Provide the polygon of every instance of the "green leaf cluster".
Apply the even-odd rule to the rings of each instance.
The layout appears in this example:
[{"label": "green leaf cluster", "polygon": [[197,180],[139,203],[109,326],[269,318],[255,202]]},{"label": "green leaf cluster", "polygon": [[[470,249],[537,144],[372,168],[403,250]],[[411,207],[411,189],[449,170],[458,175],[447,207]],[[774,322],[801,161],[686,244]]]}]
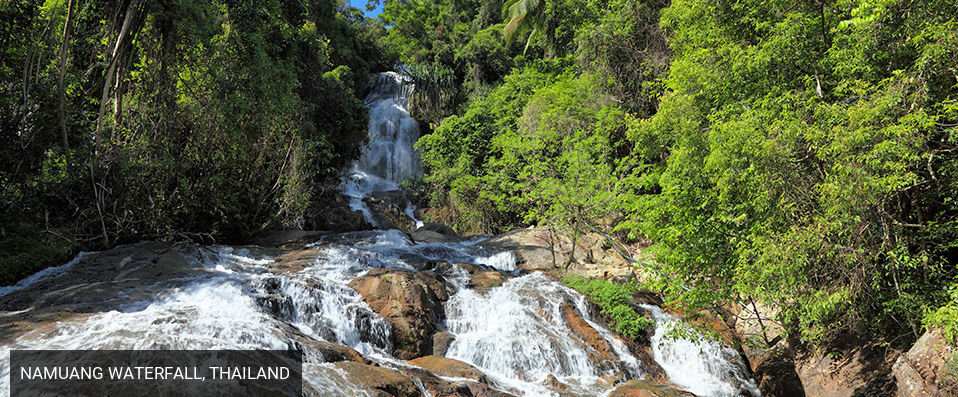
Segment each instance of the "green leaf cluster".
[{"label": "green leaf cluster", "polygon": [[610,320],[612,326],[615,331],[634,340],[648,339],[648,333],[654,325],[654,321],[636,312],[632,305],[633,301],[632,294],[637,288],[633,285],[620,285],[604,280],[568,276],[561,279],[564,284],[582,293],[598,305],[602,314]]}]

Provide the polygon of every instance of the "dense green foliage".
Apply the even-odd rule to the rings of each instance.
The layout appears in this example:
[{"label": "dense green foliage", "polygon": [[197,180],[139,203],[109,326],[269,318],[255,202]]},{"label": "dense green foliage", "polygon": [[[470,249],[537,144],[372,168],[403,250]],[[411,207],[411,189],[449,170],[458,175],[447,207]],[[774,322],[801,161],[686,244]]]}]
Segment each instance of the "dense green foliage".
[{"label": "dense green foliage", "polygon": [[335,0],[243,2],[141,1],[78,2],[74,0],[35,2],[13,0],[0,3],[3,57],[0,61],[0,106],[5,116],[0,121],[0,238],[3,242],[0,283],[11,282],[61,257],[48,252],[48,240],[84,248],[106,247],[130,239],[204,235],[227,240],[242,240],[265,228],[297,223],[317,184],[338,176],[339,170],[357,156],[364,141],[367,115],[360,99],[370,74],[392,67],[376,42],[386,29]]},{"label": "dense green foliage", "polygon": [[635,340],[643,339],[648,337],[648,332],[653,324],[653,320],[637,313],[632,306],[633,299],[631,294],[637,289],[633,284],[619,285],[606,280],[590,279],[568,276],[561,279],[564,284],[577,290],[588,297],[599,306],[602,314],[608,318],[616,332]]},{"label": "dense green foliage", "polygon": [[[505,0],[371,0],[385,9],[375,21],[335,0],[278,2],[213,2],[120,0],[100,2],[14,0],[0,3],[0,106],[5,116],[0,119],[0,282],[10,282],[63,255],[64,246],[103,247],[131,239],[182,236],[242,239],[266,228],[298,224],[317,184],[332,179],[357,155],[365,137],[366,111],[358,99],[368,87],[368,74],[397,66],[417,85],[410,109],[426,130],[417,145],[426,171],[421,186],[442,220],[462,231],[493,233],[520,226],[546,225],[573,238],[596,227],[624,239],[651,238],[657,278],[650,283],[672,303],[693,309],[715,307],[730,300],[756,300],[778,310],[777,319],[793,337],[816,343],[844,333],[906,341],[916,338],[923,326],[937,326],[958,337],[958,42],[958,4],[952,1],[854,0],[713,3],[702,0]],[[613,313],[612,285],[572,281]]]},{"label": "dense green foliage", "polygon": [[[819,340],[840,331],[918,336],[923,315],[947,301],[946,286],[956,275],[956,167],[955,156],[958,82],[948,69],[958,52],[957,5],[945,2],[837,3],[829,6],[786,2],[746,4],[717,9],[694,1],[680,1],[665,9],[662,21],[670,33],[674,57],[659,111],[643,126],[641,134],[668,147],[664,168],[651,175],[662,189],[660,194],[642,195],[632,201],[632,223],[622,225],[656,240],[656,257],[669,274],[657,284],[679,299],[694,305],[746,295],[781,309],[779,320],[808,340]],[[644,159],[660,158],[662,149],[645,147],[637,150]],[[689,293],[675,286],[677,280],[693,288]]]},{"label": "dense green foliage", "polygon": [[[793,336],[816,343],[842,333],[883,336],[901,341],[917,338],[923,325],[945,327],[958,322],[958,299],[953,293],[958,275],[958,161],[958,73],[958,7],[953,2],[921,1],[742,2],[717,4],[701,1],[544,0],[507,2],[499,22],[514,22],[523,11],[533,19],[504,29],[507,37],[523,41],[534,31],[528,52],[513,55],[512,70],[488,89],[474,90],[419,142],[431,201],[459,230],[489,232],[533,224],[550,225],[575,236],[596,226],[626,239],[650,237],[660,277],[651,284],[673,303],[693,308],[709,308],[723,301],[754,299],[779,310],[777,318]],[[443,39],[420,36],[417,42],[432,61],[456,67],[439,53],[455,53]],[[490,22],[471,31],[500,28]],[[403,32],[394,31],[392,40],[402,40]],[[423,1],[423,7],[448,3]]]}]

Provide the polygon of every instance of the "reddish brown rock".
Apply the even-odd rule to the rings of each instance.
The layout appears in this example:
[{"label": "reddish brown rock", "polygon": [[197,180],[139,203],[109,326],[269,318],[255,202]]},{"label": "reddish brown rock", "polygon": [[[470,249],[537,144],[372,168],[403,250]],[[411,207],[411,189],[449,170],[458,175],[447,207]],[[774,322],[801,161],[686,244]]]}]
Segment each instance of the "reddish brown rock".
[{"label": "reddish brown rock", "polygon": [[345,373],[345,377],[349,382],[374,393],[378,396],[384,396],[407,397],[420,396],[419,390],[411,379],[396,371],[381,367],[347,361],[333,364]]},{"label": "reddish brown rock", "polygon": [[408,364],[423,368],[437,375],[446,377],[467,379],[482,383],[488,383],[486,375],[476,368],[469,364],[458,360],[442,357],[430,355],[407,361]]},{"label": "reddish brown rock", "polygon": [[594,361],[601,363],[603,367],[611,367],[615,361],[612,346],[596,330],[577,314],[574,311],[571,307],[563,303],[561,306],[563,320],[573,333],[583,342],[593,349],[586,349]]},{"label": "reddish brown rock", "polygon": [[488,270],[482,267],[476,265],[465,263],[456,263],[456,265],[460,267],[470,274],[470,281],[468,287],[478,292],[483,292],[499,286],[511,277],[510,275],[494,270]]},{"label": "reddish brown rock", "polygon": [[393,325],[394,330],[393,335],[396,356],[403,359],[410,359],[433,353],[433,335],[444,315],[443,303],[448,299],[444,282],[441,278],[428,273],[390,269],[375,269],[364,275],[353,280],[349,285],[361,294],[368,305]]},{"label": "reddish brown rock", "polygon": [[411,378],[417,379],[430,394],[435,397],[509,397],[514,395],[495,389],[487,384],[466,380],[450,381],[440,378],[431,372],[421,368],[413,367],[407,367],[399,369],[406,375]]},{"label": "reddish brown rock", "polygon": [[672,386],[648,382],[644,380],[630,380],[615,388],[607,397],[695,397],[694,394],[681,390]]},{"label": "reddish brown rock", "polygon": [[276,257],[275,267],[284,271],[299,271],[313,265],[319,256],[319,251],[308,249],[304,249],[300,250],[290,251]]},{"label": "reddish brown rock", "polygon": [[369,360],[362,356],[360,353],[353,349],[346,346],[324,341],[313,341],[313,345],[322,357],[324,362],[330,362],[351,361],[364,364],[370,364]]}]

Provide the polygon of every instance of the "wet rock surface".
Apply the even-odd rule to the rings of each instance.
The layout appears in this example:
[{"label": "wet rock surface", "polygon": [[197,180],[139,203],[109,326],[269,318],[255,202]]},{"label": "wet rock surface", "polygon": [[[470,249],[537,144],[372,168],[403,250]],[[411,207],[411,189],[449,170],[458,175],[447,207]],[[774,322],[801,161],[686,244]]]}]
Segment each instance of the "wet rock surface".
[{"label": "wet rock surface", "polygon": [[365,275],[355,278],[349,285],[362,295],[367,304],[376,312],[392,324],[394,328],[394,342],[396,356],[403,359],[411,359],[432,353],[432,339],[444,316],[443,304],[448,298],[446,287],[441,276],[419,272],[390,269],[374,269]]},{"label": "wet rock surface", "polygon": [[319,200],[314,201],[307,210],[303,226],[309,230],[314,230],[334,232],[347,232],[373,229],[373,226],[366,221],[364,216],[361,211],[357,211],[350,208],[348,200],[337,192],[336,194],[327,194]]},{"label": "wet rock surface", "polygon": [[[482,264],[433,259],[452,256],[456,246],[416,244],[399,232],[362,231],[337,234],[284,233],[273,237],[269,247],[210,247],[187,244],[142,243],[86,256],[61,274],[0,297],[3,339],[8,342],[26,334],[42,336],[61,332],[65,323],[82,324],[93,316],[122,318],[127,315],[145,317],[156,311],[155,324],[200,341],[204,332],[235,334],[240,336],[218,336],[303,350],[314,378],[305,389],[312,395],[347,395],[358,390],[375,395],[421,395],[424,390],[436,396],[501,396],[537,393],[501,383],[478,365],[493,355],[470,362],[444,357],[461,335],[447,331],[446,302],[463,287],[478,297],[500,294],[509,280],[528,279],[506,296],[514,304],[535,309],[513,308],[512,318],[504,319],[493,305],[489,321],[507,320],[504,326],[530,315],[537,318],[536,336],[500,333],[513,343],[524,343],[520,337],[547,337],[555,343],[563,337],[555,330],[572,330],[575,341],[560,347],[579,349],[602,376],[586,381],[569,375],[581,371],[570,355],[557,361],[557,376],[534,375],[529,369],[518,379],[562,396],[593,395],[631,377],[620,357],[627,350],[637,357],[645,374],[657,382],[664,382],[662,369],[656,365],[648,346],[610,335],[596,310],[578,311],[577,298],[557,283],[554,277],[534,277],[499,271]],[[237,309],[236,326],[206,331],[191,304],[202,304],[209,299],[228,299],[200,311],[227,319],[228,314]],[[376,354],[387,354],[421,368],[410,368],[383,363]],[[152,345],[164,349],[179,346],[174,333],[170,337]],[[202,291],[210,286],[230,287],[205,296]],[[240,298],[249,298],[251,307],[234,308]],[[627,349],[614,349],[609,340],[619,340]],[[123,348],[125,342],[111,342],[106,348]],[[515,361],[520,366],[539,365],[534,361]],[[471,333],[463,343],[479,343]],[[167,299],[176,304],[146,305]],[[490,353],[504,345],[489,345]],[[255,327],[273,328],[264,334]],[[140,330],[142,334],[153,335],[154,331]],[[490,251],[477,251],[481,257]]]},{"label": "wet rock surface", "polygon": [[370,211],[375,222],[383,228],[397,229],[407,233],[413,232],[416,228],[416,223],[406,215],[406,209],[410,204],[408,194],[402,190],[391,190],[372,192],[363,199]]},{"label": "wet rock surface", "polygon": [[347,380],[353,384],[371,393],[376,396],[411,397],[419,397],[421,394],[415,383],[409,378],[397,371],[382,367],[352,362],[340,362],[335,364],[335,367],[344,373]]},{"label": "wet rock surface", "polygon": [[695,395],[672,386],[654,383],[643,380],[630,380],[614,388],[607,397],[695,397]]},{"label": "wet rock surface", "polygon": [[463,238],[458,236],[458,234],[451,228],[443,224],[431,222],[425,222],[422,226],[414,230],[411,234],[412,238],[418,242],[423,242],[442,243],[463,241]]},{"label": "wet rock surface", "polygon": [[486,375],[476,368],[469,364],[461,361],[444,357],[430,355],[407,361],[408,364],[425,369],[437,375],[445,377],[466,379],[481,383],[489,383]]},{"label": "wet rock surface", "polygon": [[508,274],[482,266],[464,263],[456,263],[455,265],[465,270],[470,276],[467,287],[478,292],[485,292],[492,288],[500,286],[507,280],[512,277]]},{"label": "wet rock surface", "polygon": [[621,366],[621,363],[617,363],[613,353],[613,347],[594,328],[583,319],[567,304],[561,304],[562,315],[562,319],[572,332],[577,335],[579,340],[586,344],[590,349],[586,350],[590,353],[592,360],[601,363],[601,367],[607,370]]}]

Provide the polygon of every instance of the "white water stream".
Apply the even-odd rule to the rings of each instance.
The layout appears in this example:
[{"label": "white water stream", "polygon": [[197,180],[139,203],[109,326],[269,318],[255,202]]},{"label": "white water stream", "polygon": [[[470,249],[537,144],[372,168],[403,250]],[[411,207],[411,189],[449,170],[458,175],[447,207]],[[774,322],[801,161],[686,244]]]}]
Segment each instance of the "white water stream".
[{"label": "white water stream", "polygon": [[[317,257],[300,268],[282,269],[267,250],[226,247],[180,247],[178,252],[190,259],[190,265],[174,277],[161,280],[143,279],[115,297],[106,297],[88,313],[69,314],[54,322],[37,322],[37,326],[0,342],[0,395],[9,391],[9,349],[299,349],[305,352],[304,382],[317,394],[351,396],[367,393],[339,368],[324,361],[318,343],[332,342],[353,348],[372,361],[388,368],[405,365],[393,355],[390,324],[366,305],[360,294],[348,286],[349,282],[375,268],[439,271],[451,296],[445,306],[446,318],[439,328],[455,336],[445,356],[467,362],[485,373],[495,387],[522,395],[556,395],[543,383],[550,375],[567,386],[568,394],[590,396],[609,392],[617,380],[644,378],[644,364],[592,314],[584,296],[539,272],[515,277],[483,293],[468,288],[470,275],[459,266],[435,266],[439,263],[470,263],[513,273],[518,268],[512,252],[484,252],[477,239],[455,243],[416,243],[397,229],[331,235],[311,245]],[[702,396],[731,396],[757,392],[731,350],[714,342],[665,339],[664,330],[675,319],[650,306],[658,325],[652,340],[654,357],[674,383]],[[389,125],[407,132],[371,134],[372,144],[356,168],[362,172],[377,172],[381,177],[358,178],[355,192],[387,186],[419,171],[413,153],[378,139],[409,142],[412,125],[401,101],[385,106],[397,89],[398,75],[386,74],[379,81],[386,87],[367,100],[375,111],[400,115]],[[11,288],[0,288],[0,306],[30,296],[66,294],[82,274],[91,254],[57,268],[51,268]],[[573,333],[563,319],[563,307],[576,313],[611,346],[608,360],[596,360],[596,352]],[[0,321],[16,314],[21,311],[0,312]]]},{"label": "white water stream", "polygon": [[[418,155],[413,146],[419,137],[419,125],[410,115],[407,107],[413,88],[402,76],[394,72],[388,72],[380,75],[374,88],[364,101],[369,110],[369,119],[368,142],[364,148],[360,158],[353,166],[349,175],[343,179],[339,189],[350,199],[350,208],[355,211],[362,211],[367,222],[377,227],[383,226],[374,217],[363,199],[376,192],[400,191],[400,184],[408,178],[419,176],[421,172]],[[415,218],[413,205],[407,200],[404,211],[415,223],[417,227],[422,227],[422,222]]]}]

